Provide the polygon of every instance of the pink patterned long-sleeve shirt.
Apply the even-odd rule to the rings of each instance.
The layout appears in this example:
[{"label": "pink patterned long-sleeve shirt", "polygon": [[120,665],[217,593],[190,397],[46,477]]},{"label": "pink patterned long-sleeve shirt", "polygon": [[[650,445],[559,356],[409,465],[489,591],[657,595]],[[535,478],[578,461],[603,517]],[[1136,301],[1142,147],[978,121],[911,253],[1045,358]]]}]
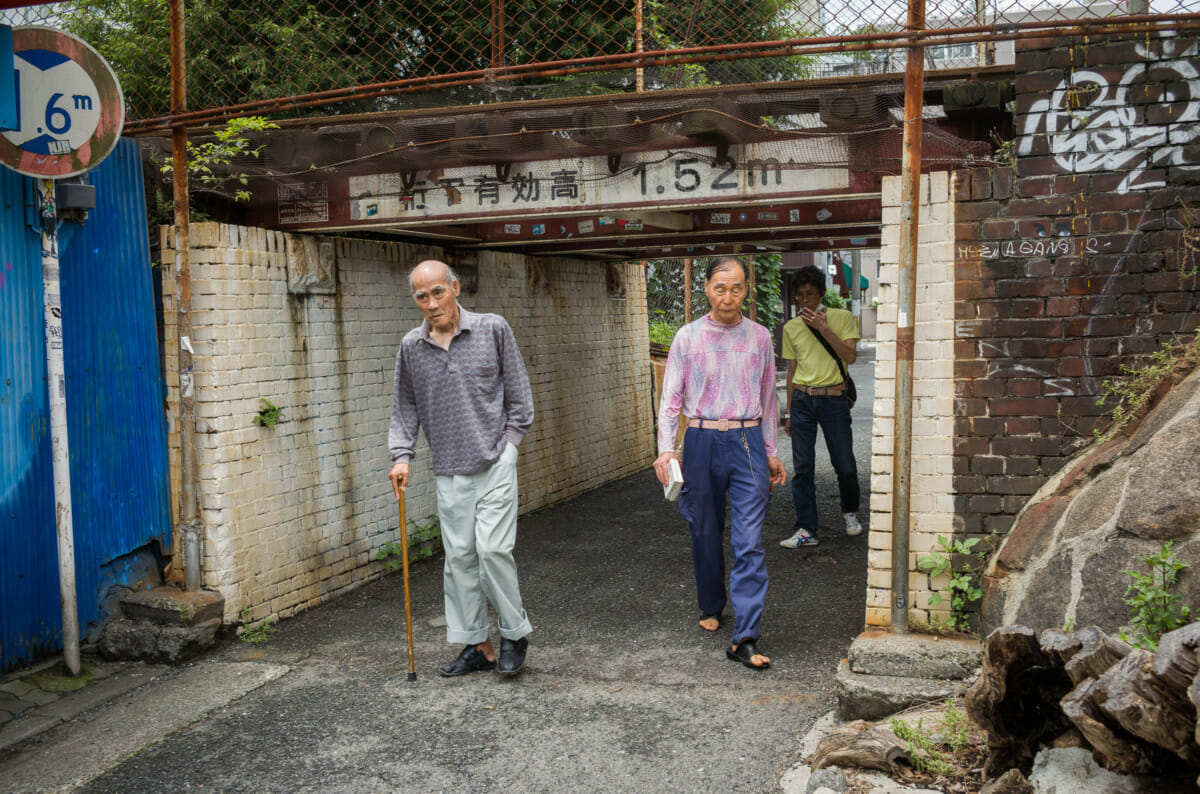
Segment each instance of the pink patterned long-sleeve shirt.
[{"label": "pink patterned long-sleeve shirt", "polygon": [[767,456],[776,456],[778,406],[775,377],[775,359],[770,332],[763,326],[744,317],[734,324],[718,323],[706,315],[677,331],[669,352],[659,413],[657,442],[659,453],[673,451],[680,414],[701,419],[762,419],[762,433]]}]

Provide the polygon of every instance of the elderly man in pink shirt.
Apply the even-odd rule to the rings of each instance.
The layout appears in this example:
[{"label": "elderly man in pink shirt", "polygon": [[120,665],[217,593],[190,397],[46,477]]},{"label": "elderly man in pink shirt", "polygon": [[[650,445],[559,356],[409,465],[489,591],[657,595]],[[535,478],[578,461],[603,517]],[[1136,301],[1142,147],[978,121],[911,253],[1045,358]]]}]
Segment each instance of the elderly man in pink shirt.
[{"label": "elderly man in pink shirt", "polygon": [[[673,341],[668,358],[659,415],[658,456],[654,465],[659,481],[666,485],[680,413],[691,418],[685,436],[682,469],[685,482],[679,498],[680,510],[690,526],[701,628],[716,632],[727,600],[732,602],[735,620],[728,658],[760,671],[770,666],[770,659],[758,651],[759,630],[768,580],[761,538],[771,486],[784,484],[787,474],[775,451],[778,420],[774,351],[768,329],[740,315],[748,289],[745,265],[734,257],[715,260],[706,271],[705,292],[712,308],[709,313],[681,329]],[[731,543],[734,561],[726,597],[723,539],[727,497],[732,516]]]}]

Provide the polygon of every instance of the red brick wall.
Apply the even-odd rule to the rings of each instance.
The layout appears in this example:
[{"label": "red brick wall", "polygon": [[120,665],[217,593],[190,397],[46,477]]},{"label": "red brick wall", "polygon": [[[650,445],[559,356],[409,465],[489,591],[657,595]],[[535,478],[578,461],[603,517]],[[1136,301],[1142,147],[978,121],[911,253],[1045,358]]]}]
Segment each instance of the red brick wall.
[{"label": "red brick wall", "polygon": [[1106,423],[1109,408],[1096,405],[1104,379],[1118,374],[1123,364],[1134,365],[1176,334],[1196,329],[1198,304],[1194,229],[1200,229],[1200,59],[1195,38],[1141,38],[1134,42],[1037,40],[1017,47],[1015,164],[1005,167],[975,169],[958,174],[956,211],[955,520],[957,530],[970,534],[1006,532],[1025,501]]}]

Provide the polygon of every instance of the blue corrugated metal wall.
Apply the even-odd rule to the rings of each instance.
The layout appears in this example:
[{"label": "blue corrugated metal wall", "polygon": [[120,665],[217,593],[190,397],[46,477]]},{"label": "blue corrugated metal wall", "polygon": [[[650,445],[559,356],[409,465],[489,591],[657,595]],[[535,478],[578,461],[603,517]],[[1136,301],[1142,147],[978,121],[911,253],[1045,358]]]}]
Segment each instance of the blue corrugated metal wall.
[{"label": "blue corrugated metal wall", "polygon": [[45,485],[52,480],[43,334],[40,245],[37,231],[27,226],[34,182],[0,166],[0,310],[0,545],[4,550],[0,557],[0,669],[5,670],[16,663],[58,648],[62,632],[58,587],[48,587],[57,581],[53,494]]},{"label": "blue corrugated metal wall", "polygon": [[[136,143],[124,140],[88,178],[96,188],[96,206],[85,224],[63,223],[60,228],[63,320],[78,606],[81,636],[99,616],[103,566],[155,540],[169,546],[168,478],[162,380],[160,375],[140,157]],[[41,309],[42,293],[39,237],[28,225],[33,181],[3,170],[4,215],[0,216],[0,254],[13,264],[0,291],[0,448],[0,543],[7,553],[0,554],[0,668],[8,669],[60,648],[61,633]]]}]

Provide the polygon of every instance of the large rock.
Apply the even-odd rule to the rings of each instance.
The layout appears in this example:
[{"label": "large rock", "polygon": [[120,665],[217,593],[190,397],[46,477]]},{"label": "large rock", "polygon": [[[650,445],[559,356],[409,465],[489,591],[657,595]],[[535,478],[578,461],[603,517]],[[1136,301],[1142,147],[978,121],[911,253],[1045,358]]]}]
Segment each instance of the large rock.
[{"label": "large rock", "polygon": [[1091,794],[1135,794],[1164,791],[1154,779],[1149,777],[1121,775],[1108,771],[1094,761],[1091,750],[1075,748],[1045,749],[1037,755],[1029,781],[1035,792],[1077,792]]},{"label": "large rock", "polygon": [[[1157,552],[1165,541],[1173,541],[1177,556],[1194,567],[1200,567],[1200,446],[1200,370],[1196,370],[1176,384],[1140,422],[1121,436],[1084,451],[1036,493],[1015,520],[1013,528],[986,571],[980,633],[984,635],[1001,626],[1019,624],[1039,631],[1071,624],[1096,625],[1110,633],[1128,629],[1129,609],[1122,599],[1132,579],[1123,571],[1146,568],[1137,558]],[[1180,575],[1176,590],[1186,604],[1200,604],[1200,571],[1186,570]]]},{"label": "large rock", "polygon": [[221,620],[212,620],[189,626],[173,626],[117,619],[109,622],[101,632],[98,649],[103,658],[111,660],[139,660],[160,664],[180,664],[196,658],[215,646]]},{"label": "large rock", "polygon": [[112,660],[140,660],[155,663],[179,664],[191,660],[215,646],[222,623],[224,600],[220,594],[208,591],[187,591],[172,587],[158,587],[149,590],[129,593],[122,597],[120,605],[122,617],[111,620],[103,627],[98,642],[98,650],[104,658]]}]

